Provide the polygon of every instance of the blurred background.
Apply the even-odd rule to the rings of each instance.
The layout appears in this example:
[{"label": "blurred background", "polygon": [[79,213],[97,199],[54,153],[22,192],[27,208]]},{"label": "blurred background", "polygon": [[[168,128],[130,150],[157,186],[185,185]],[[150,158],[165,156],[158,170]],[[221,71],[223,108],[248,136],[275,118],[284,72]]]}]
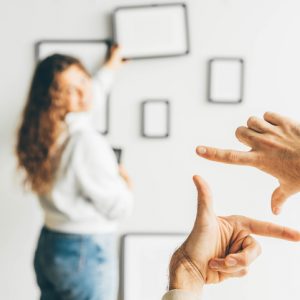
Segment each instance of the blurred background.
[{"label": "blurred background", "polygon": [[[111,97],[111,130],[107,137],[112,144],[123,148],[123,161],[134,182],[135,206],[133,215],[122,223],[119,233],[136,232],[188,232],[193,224],[196,204],[196,195],[191,176],[198,173],[208,181],[213,191],[216,212],[220,215],[241,214],[300,228],[300,196],[287,203],[281,216],[275,217],[271,214],[270,205],[271,193],[278,184],[275,180],[251,168],[214,164],[196,156],[195,147],[200,144],[212,145],[227,148],[245,149],[236,140],[234,134],[236,127],[245,124],[250,115],[260,116],[267,110],[275,111],[299,120],[300,98],[299,78],[300,62],[300,20],[299,16],[300,4],[298,0],[187,0],[191,49],[190,54],[182,57],[132,61],[127,62],[118,74]],[[0,1],[0,79],[1,100],[0,105],[0,299],[37,299],[39,294],[32,269],[33,252],[43,218],[36,198],[23,190],[16,169],[14,150],[17,129],[35,64],[34,45],[40,39],[103,39],[112,37],[112,11],[118,6],[138,4],[149,4],[149,1],[97,0],[26,0]],[[300,264],[300,245],[261,238],[263,253],[246,278],[230,281],[206,290],[207,299],[271,299],[275,300],[284,299],[295,300],[300,298],[298,271]],[[245,62],[245,87],[243,103],[234,105],[215,104],[207,102],[207,63],[210,58],[219,57],[242,57]],[[146,139],[140,136],[140,103],[147,99],[168,99],[171,104],[171,126],[170,137],[166,139]],[[156,0],[156,4],[169,2]]]}]

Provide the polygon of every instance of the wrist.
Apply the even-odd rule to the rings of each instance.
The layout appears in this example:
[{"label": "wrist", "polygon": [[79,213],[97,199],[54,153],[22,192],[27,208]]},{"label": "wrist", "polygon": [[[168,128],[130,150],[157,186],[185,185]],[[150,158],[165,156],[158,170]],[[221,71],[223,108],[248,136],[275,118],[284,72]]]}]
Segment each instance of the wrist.
[{"label": "wrist", "polygon": [[197,268],[183,255],[180,249],[174,253],[171,260],[170,267],[170,273],[169,290],[177,289],[182,290],[188,291],[196,293],[201,293],[205,282],[202,276],[199,272]]},{"label": "wrist", "polygon": [[104,64],[104,66],[105,68],[111,71],[114,71],[115,69],[114,64],[112,62],[108,61]]}]

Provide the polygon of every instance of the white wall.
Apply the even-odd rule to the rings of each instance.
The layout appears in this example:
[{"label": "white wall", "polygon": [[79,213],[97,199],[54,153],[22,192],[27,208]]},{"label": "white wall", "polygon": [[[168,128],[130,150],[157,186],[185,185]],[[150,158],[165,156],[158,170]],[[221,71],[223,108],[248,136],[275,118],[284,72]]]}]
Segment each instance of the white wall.
[{"label": "white wall", "polygon": [[[277,182],[253,169],[214,164],[195,157],[194,148],[199,143],[220,146],[242,148],[234,139],[235,128],[244,123],[250,114],[260,115],[266,110],[274,110],[298,118],[300,96],[299,81],[300,60],[299,15],[300,3],[296,0],[189,0],[192,53],[187,57],[129,63],[119,74],[112,97],[112,126],[111,141],[125,148],[125,163],[135,182],[136,206],[133,217],[122,225],[122,231],[187,231],[191,228],[195,211],[195,193],[191,178],[196,173],[203,175],[211,185],[214,192],[216,211],[220,214],[241,214],[282,223],[299,228],[300,202],[290,200],[281,217],[272,217],[270,210],[270,196]],[[33,57],[33,45],[36,40],[44,38],[105,38],[111,35],[108,13],[116,6],[124,4],[148,3],[148,1],[96,0],[26,0],[0,1],[0,79],[1,98],[0,105],[0,299],[36,299],[38,294],[33,275],[31,264],[36,239],[42,220],[41,213],[34,198],[24,194],[17,181],[14,167],[13,146],[15,142],[15,130],[25,99],[34,64]],[[238,282],[234,280],[208,290],[208,299],[257,299],[299,299],[298,280],[300,261],[300,245],[259,238],[265,252],[252,268],[249,276]],[[215,55],[243,56],[246,61],[246,95],[244,104],[236,106],[211,105],[206,102],[206,60]],[[142,139],[139,135],[139,103],[146,98],[169,98],[172,103],[172,134],[170,139],[161,141]]]}]

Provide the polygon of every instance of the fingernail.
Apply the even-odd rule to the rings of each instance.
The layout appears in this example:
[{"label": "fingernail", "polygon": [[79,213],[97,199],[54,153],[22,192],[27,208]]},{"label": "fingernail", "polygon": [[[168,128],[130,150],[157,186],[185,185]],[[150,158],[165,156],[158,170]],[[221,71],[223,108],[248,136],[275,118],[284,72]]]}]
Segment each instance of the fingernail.
[{"label": "fingernail", "polygon": [[274,214],[276,215],[280,214],[280,210],[281,211],[279,207],[274,207],[273,210]]},{"label": "fingernail", "polygon": [[212,261],[209,263],[209,267],[213,269],[217,269],[218,267],[218,263],[216,261]]},{"label": "fingernail", "polygon": [[238,263],[237,262],[236,260],[232,258],[228,258],[227,260],[226,258],[226,265],[230,266],[234,266]]},{"label": "fingernail", "polygon": [[199,147],[198,149],[198,153],[201,154],[205,154],[206,152],[206,148],[202,147]]}]

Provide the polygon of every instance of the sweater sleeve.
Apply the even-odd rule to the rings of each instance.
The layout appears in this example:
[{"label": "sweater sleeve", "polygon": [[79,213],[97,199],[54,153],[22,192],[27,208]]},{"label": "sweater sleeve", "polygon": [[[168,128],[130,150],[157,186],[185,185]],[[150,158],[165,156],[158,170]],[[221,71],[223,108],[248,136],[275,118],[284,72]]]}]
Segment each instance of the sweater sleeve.
[{"label": "sweater sleeve", "polygon": [[112,85],[114,77],[114,71],[106,67],[101,68],[94,76],[92,80],[93,97],[93,101],[92,108],[90,112],[91,122],[92,120],[93,127],[99,131],[103,131],[106,126],[103,122],[106,122],[105,117],[107,110],[109,95]]},{"label": "sweater sleeve", "polygon": [[93,84],[94,92],[98,93],[99,91],[105,94],[108,94],[110,91],[111,90],[115,75],[115,71],[110,69],[109,68],[104,66],[98,71],[94,74],[93,79]]},{"label": "sweater sleeve", "polygon": [[186,291],[182,290],[172,290],[168,292],[163,296],[162,300],[200,300],[202,299],[201,295]]},{"label": "sweater sleeve", "polygon": [[76,177],[78,182],[78,187],[80,191],[87,200],[92,202],[96,209],[108,219],[113,220],[120,219],[130,214],[133,204],[133,197],[124,180],[120,177],[116,160],[114,154],[104,138],[95,132],[80,132],[77,137],[77,141],[75,145],[74,154],[73,158]]}]

